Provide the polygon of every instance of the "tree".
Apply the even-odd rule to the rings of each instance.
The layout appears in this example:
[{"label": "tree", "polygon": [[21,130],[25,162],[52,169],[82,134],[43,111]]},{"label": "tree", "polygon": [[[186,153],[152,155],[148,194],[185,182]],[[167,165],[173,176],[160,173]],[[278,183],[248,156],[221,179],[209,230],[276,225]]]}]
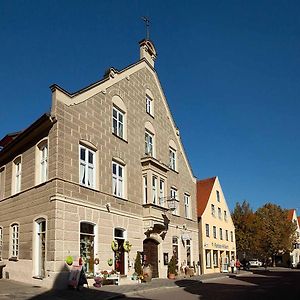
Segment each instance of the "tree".
[{"label": "tree", "polygon": [[271,203],[267,203],[256,211],[256,226],[257,232],[256,237],[258,246],[258,250],[262,257],[267,261],[271,256],[273,261],[273,266],[275,266],[275,255],[286,252],[291,252],[295,236],[294,234],[296,229],[294,224],[288,220],[287,215],[287,210],[283,209],[279,206]]},{"label": "tree", "polygon": [[256,230],[256,217],[248,202],[244,200],[241,205],[238,201],[231,216],[235,226],[235,233],[237,253],[240,255],[243,255],[243,258],[252,256],[256,255],[257,251]]},{"label": "tree", "polygon": [[141,276],[142,274],[142,269],[141,256],[140,252],[137,252],[137,253],[134,265],[135,272],[137,273],[137,276]]}]

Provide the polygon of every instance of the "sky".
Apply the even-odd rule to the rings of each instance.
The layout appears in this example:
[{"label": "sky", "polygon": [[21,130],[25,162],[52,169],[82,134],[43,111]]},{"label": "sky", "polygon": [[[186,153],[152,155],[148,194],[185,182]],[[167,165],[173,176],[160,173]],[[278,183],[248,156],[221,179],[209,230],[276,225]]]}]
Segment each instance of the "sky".
[{"label": "sky", "polygon": [[300,2],[283,0],[219,1],[153,1],[134,0],[130,1],[58,0],[44,1],[0,0],[0,139],[10,132],[22,130],[50,109],[51,103],[50,85],[56,83],[70,92],[74,92],[102,78],[106,69],[110,67],[121,69],[139,60],[139,41],[145,37],[145,26],[141,18],[147,15],[150,19],[150,39],[154,42],[158,55],[155,66],[174,119],[180,131],[181,138],[194,174],[199,180],[218,175],[228,205],[232,210],[236,203],[247,200],[254,210],[268,202],[274,203],[286,208],[296,208],[300,216],[300,140],[299,136],[300,88]]}]

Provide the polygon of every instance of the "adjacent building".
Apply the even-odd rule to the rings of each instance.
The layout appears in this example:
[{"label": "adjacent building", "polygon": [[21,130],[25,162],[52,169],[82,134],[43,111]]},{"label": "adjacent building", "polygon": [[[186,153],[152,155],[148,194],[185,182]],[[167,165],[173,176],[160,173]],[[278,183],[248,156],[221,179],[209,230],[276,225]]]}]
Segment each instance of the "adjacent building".
[{"label": "adjacent building", "polygon": [[229,263],[232,258],[236,259],[235,230],[234,226],[218,177],[213,177],[197,181],[197,205],[199,232],[199,248],[201,273],[206,274],[211,273],[228,272]]},{"label": "adjacent building", "polygon": [[[52,103],[50,112],[43,115],[22,132],[7,135],[1,140],[0,163],[0,258],[5,265],[4,272],[5,277],[47,287],[64,285],[69,269],[65,262],[68,255],[76,259],[82,257],[87,275],[92,277],[97,271],[113,268],[120,272],[124,282],[134,271],[134,261],[138,251],[142,253],[145,264],[151,264],[154,277],[167,277],[167,264],[173,254],[177,259],[179,265],[195,265],[199,259],[199,251],[196,200],[196,182],[182,145],[179,132],[170,111],[157,74],[154,67],[156,51],[152,41],[142,40],[140,44],[140,60],[120,71],[112,68],[106,71],[103,79],[72,94],[56,84],[51,86]],[[227,209],[228,219],[224,224],[231,221],[225,201],[221,194],[222,215]],[[223,227],[225,240],[227,227]],[[228,239],[232,234],[228,228]],[[230,254],[235,250],[227,248]],[[112,259],[112,266],[107,265]]]}]

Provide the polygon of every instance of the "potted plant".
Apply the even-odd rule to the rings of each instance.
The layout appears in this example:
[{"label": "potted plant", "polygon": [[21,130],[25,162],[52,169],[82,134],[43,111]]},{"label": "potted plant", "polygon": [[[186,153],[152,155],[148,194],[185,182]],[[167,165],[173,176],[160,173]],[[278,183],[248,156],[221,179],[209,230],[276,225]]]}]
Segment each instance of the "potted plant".
[{"label": "potted plant", "polygon": [[175,256],[173,255],[168,264],[168,278],[171,279],[175,279],[175,277],[177,274],[177,268],[176,264],[177,265]]},{"label": "potted plant", "polygon": [[142,269],[141,256],[140,252],[137,252],[137,253],[134,265],[135,275],[136,273],[136,279],[141,279],[142,275]]}]

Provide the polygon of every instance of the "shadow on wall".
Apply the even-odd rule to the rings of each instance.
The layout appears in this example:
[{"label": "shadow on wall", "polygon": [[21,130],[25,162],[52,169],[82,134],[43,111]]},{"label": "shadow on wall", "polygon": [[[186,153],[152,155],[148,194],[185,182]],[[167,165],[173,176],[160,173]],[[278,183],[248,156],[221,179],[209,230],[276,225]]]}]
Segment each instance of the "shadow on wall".
[{"label": "shadow on wall", "polygon": [[140,299],[147,300],[147,298],[130,297],[126,297],[125,295],[121,293],[101,290],[101,288],[98,289],[85,287],[79,290],[72,288],[68,287],[69,269],[66,265],[61,270],[56,279],[51,290],[45,292],[27,299],[30,300],[61,300],[89,300],[91,299],[96,300],[100,300],[107,299],[113,297],[118,297],[126,299],[138,300]]}]

